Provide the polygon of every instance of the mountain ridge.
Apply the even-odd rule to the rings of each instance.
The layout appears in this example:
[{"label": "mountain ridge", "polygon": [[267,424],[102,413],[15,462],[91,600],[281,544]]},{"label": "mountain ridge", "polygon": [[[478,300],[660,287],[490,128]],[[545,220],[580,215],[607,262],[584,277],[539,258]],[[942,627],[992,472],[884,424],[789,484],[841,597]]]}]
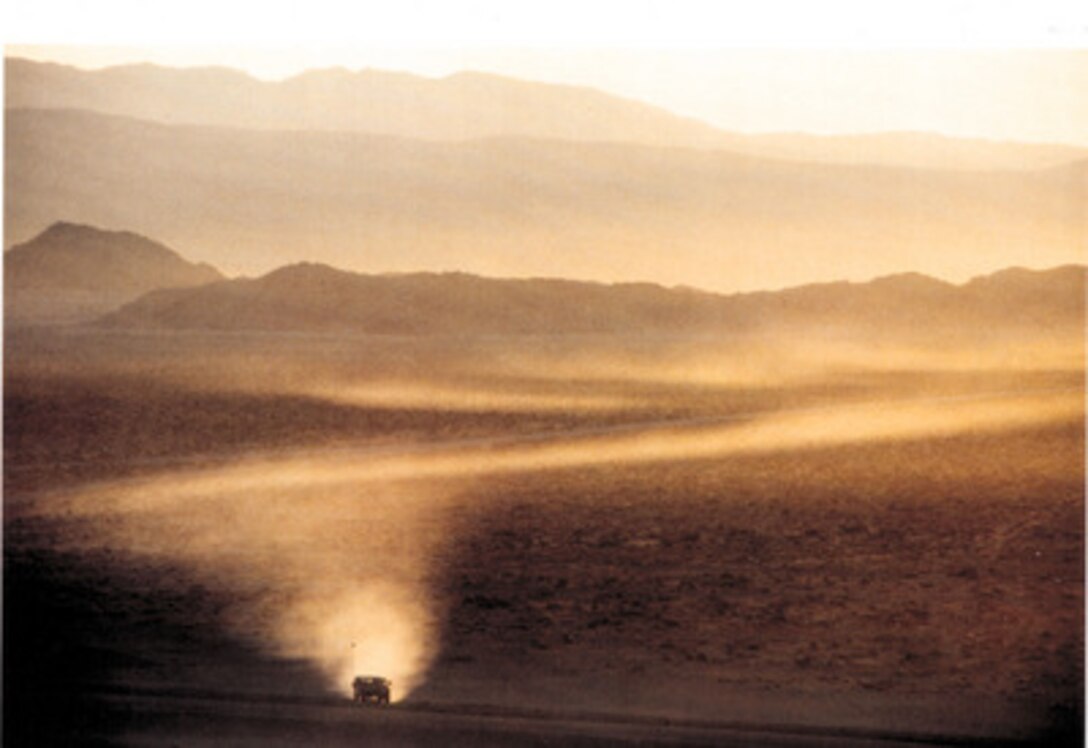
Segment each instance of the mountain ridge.
[{"label": "mountain ridge", "polygon": [[75,108],[178,124],[204,124],[265,129],[307,129],[385,133],[432,140],[462,140],[501,135],[568,139],[586,142],[622,142],[729,150],[761,157],[821,163],[870,163],[927,168],[1032,169],[1061,164],[1088,156],[1088,149],[1062,144],[1016,143],[952,137],[907,131],[848,135],[809,135],[789,132],[761,133],[730,132],[700,120],[670,112],[658,106],[586,86],[521,80],[492,73],[463,70],[437,79],[396,71],[336,68],[311,69],[273,82],[224,66],[176,68],[146,63],[89,70],[9,56],[6,60],[6,108]]},{"label": "mountain ridge", "polygon": [[108,327],[286,332],[345,332],[394,335],[728,333],[807,328],[896,333],[922,327],[981,330],[995,325],[1004,329],[1071,330],[1084,325],[1085,265],[1069,264],[1042,270],[1011,266],[958,284],[911,271],[879,276],[865,282],[843,281],[805,284],[785,289],[726,294],[688,287],[669,287],[648,281],[606,282],[556,277],[490,278],[462,271],[367,274],[312,261],[295,261],[257,277],[226,278],[212,267],[190,263],[169,247],[131,231],[108,230],[59,220],[32,240],[5,252],[6,319],[10,322],[27,321],[26,306],[53,304],[52,313],[30,321],[88,321]]},{"label": "mountain ridge", "polygon": [[[120,66],[90,71],[51,63],[47,68],[27,59],[7,58],[5,101],[6,108],[76,108],[176,124],[200,124],[238,126],[255,129],[359,131],[435,140],[462,140],[493,135],[565,136],[575,140],[633,140],[659,144],[709,143],[718,136],[715,127],[646,104],[584,87],[528,82],[487,74],[433,78],[370,69],[359,71],[336,70],[306,71],[280,81],[262,81],[238,70],[214,68],[172,68],[154,65]],[[611,122],[618,118],[629,132],[619,133]]]},{"label": "mountain ridge", "polygon": [[783,287],[810,280],[870,277],[907,266],[935,275],[959,278],[1028,258],[1049,266],[1079,257],[1083,243],[1082,188],[1088,163],[1035,172],[976,173],[777,161],[723,151],[512,138],[451,144],[359,133],[257,131],[162,124],[78,110],[8,110],[6,126],[6,229],[9,240],[26,240],[61,215],[92,225],[123,225],[176,246],[192,247],[193,259],[210,262],[230,273],[261,273],[300,257],[361,271],[455,268],[488,276],[562,275],[601,280],[652,280],[726,290]]},{"label": "mountain ridge", "polygon": [[[194,288],[154,291],[97,321],[105,327],[201,330],[326,332],[390,335],[461,335],[727,333],[807,328],[848,328],[869,332],[932,332],[933,325],[948,332],[981,331],[998,324],[1003,330],[1046,328],[1048,332],[1076,330],[1084,321],[1085,265],[1073,265],[1011,274],[1000,271],[957,285],[915,273],[901,273],[862,283],[811,284],[775,292],[722,294],[643,283],[606,283],[555,278],[489,278],[458,272],[425,272],[379,275],[355,273],[316,263],[295,263],[256,278],[240,278]],[[1020,309],[1009,309],[1006,300],[1014,297]]]}]

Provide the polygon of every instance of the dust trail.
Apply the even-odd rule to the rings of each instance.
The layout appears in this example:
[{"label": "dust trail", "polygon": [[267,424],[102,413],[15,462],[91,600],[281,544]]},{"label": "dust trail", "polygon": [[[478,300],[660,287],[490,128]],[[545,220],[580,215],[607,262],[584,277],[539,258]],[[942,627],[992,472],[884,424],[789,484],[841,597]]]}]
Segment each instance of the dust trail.
[{"label": "dust trail", "polygon": [[351,405],[425,409],[440,408],[446,411],[469,412],[500,410],[511,412],[545,411],[558,412],[615,410],[632,404],[632,399],[615,396],[576,394],[570,393],[554,394],[526,391],[499,391],[492,388],[474,387],[463,385],[371,381],[364,384],[345,385],[341,384],[298,389],[305,394],[329,401]]},{"label": "dust trail", "polygon": [[103,485],[43,503],[30,510],[90,523],[94,532],[71,539],[73,544],[107,546],[181,563],[248,602],[233,609],[229,621],[240,631],[286,656],[308,658],[323,668],[333,689],[346,690],[352,673],[366,672],[393,678],[396,699],[406,697],[421,682],[436,651],[440,608],[428,579],[447,539],[443,511],[450,499],[444,478],[485,478],[489,474],[585,466],[606,462],[662,461],[1001,430],[1083,415],[1083,395],[1078,390],[987,398],[875,402],[857,406],[811,409],[749,417],[733,423],[670,425],[638,432],[604,433],[557,441],[519,443],[481,442],[444,451],[392,453],[337,452],[258,461],[216,469],[170,473],[151,479]]},{"label": "dust trail", "polygon": [[514,438],[474,439],[421,448],[417,446],[347,449],[297,454],[277,459],[257,459],[222,469],[196,470],[167,476],[168,489],[143,490],[139,480],[128,490],[111,487],[108,501],[103,502],[104,492],[90,492],[67,510],[77,513],[154,511],[160,504],[168,506],[184,497],[192,507],[232,494],[261,490],[272,484],[283,490],[316,490],[348,484],[480,476],[495,473],[587,466],[607,462],[664,461],[946,435],[974,431],[998,430],[1084,415],[1083,393],[1079,390],[1060,390],[1051,392],[870,402],[847,406],[819,407],[681,421],[668,421],[583,430],[572,436],[540,435]]},{"label": "dust trail", "polygon": [[[1084,341],[1080,339],[1053,341],[1018,341],[1016,345],[956,345],[943,348],[930,344],[913,345],[875,340],[865,346],[855,341],[794,334],[739,342],[673,341],[666,345],[627,348],[605,353],[574,348],[543,352],[534,351],[504,352],[502,370],[530,381],[633,382],[744,387],[780,387],[825,381],[830,377],[870,372],[959,372],[1016,374],[1045,370],[1082,371],[1084,366]],[[494,376],[496,370],[490,365],[464,368],[482,377]]]}]

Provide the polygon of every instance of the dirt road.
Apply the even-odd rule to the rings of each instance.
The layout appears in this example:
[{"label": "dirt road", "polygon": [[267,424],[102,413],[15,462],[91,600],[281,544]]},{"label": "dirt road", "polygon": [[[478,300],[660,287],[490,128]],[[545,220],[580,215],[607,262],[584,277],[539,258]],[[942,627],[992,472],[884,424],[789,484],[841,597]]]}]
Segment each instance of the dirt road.
[{"label": "dirt road", "polygon": [[478,748],[505,746],[751,746],[755,748],[795,748],[819,746],[842,746],[846,748],[892,748],[896,746],[972,745],[971,739],[750,724],[672,721],[655,718],[624,718],[609,715],[520,712],[468,705],[418,705],[363,709],[345,702],[264,700],[242,697],[141,692],[127,693],[99,693],[82,706],[88,714],[93,714],[102,727],[86,729],[78,737],[78,742],[131,746],[185,745],[194,747],[218,745],[296,746],[301,745],[429,748],[433,746],[471,746]]}]

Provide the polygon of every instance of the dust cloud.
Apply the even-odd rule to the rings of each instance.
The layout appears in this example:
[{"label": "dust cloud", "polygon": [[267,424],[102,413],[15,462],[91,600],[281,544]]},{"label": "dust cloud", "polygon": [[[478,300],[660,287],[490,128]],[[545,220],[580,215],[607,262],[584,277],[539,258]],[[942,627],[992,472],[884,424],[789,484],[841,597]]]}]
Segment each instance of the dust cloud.
[{"label": "dust cloud", "polygon": [[223,479],[232,471],[206,478],[198,491],[184,475],[172,473],[135,484],[104,485],[56,504],[50,511],[65,514],[72,510],[90,521],[90,532],[73,532],[65,545],[114,548],[150,561],[168,561],[195,573],[202,583],[227,594],[233,602],[223,614],[227,625],[242,638],[259,643],[275,655],[312,661],[326,677],[330,690],[348,695],[354,674],[378,674],[393,680],[393,700],[403,699],[420,683],[434,654],[436,605],[425,584],[427,565],[441,546],[443,533],[438,496],[422,486],[356,485],[319,485],[285,478],[295,469],[286,465],[242,486]]},{"label": "dust cloud", "polygon": [[114,547],[140,557],[182,564],[235,598],[226,620],[241,635],[256,640],[278,655],[312,661],[326,675],[330,689],[346,694],[353,674],[378,674],[393,679],[394,700],[404,699],[422,682],[437,652],[443,608],[431,581],[451,531],[444,512],[457,491],[455,479],[484,480],[491,474],[587,466],[603,463],[678,460],[991,431],[1084,416],[1081,391],[1057,391],[1045,393],[877,402],[719,418],[709,422],[665,422],[572,432],[560,437],[524,437],[430,445],[405,445],[399,453],[364,448],[252,461],[223,468],[170,472],[156,477],[97,485],[27,509],[89,526],[93,531],[72,534],[68,544]]},{"label": "dust cloud", "polygon": [[350,589],[303,597],[297,600],[284,611],[277,628],[272,633],[280,651],[287,656],[304,658],[316,661],[334,687],[346,687],[357,674],[383,675],[392,679],[392,701],[399,701],[419,685],[433,654],[432,632],[434,621],[426,599],[422,598],[412,582],[398,584],[377,581],[357,583]]}]

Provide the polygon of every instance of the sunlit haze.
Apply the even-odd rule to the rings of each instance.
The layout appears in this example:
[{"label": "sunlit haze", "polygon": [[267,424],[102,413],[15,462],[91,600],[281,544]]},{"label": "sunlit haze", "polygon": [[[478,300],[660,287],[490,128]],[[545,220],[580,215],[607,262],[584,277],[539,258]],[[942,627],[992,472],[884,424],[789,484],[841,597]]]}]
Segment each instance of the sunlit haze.
[{"label": "sunlit haze", "polygon": [[1088,89],[1088,52],[1081,50],[898,50],[798,49],[787,51],[739,49],[525,48],[485,46],[418,48],[388,48],[309,45],[248,47],[184,46],[147,47],[11,45],[5,54],[90,68],[145,62],[169,66],[223,66],[237,68],[263,79],[282,79],[313,68],[385,69],[438,78],[463,70],[485,71],[522,79],[587,86],[663,107],[731,131],[752,132],[793,131],[826,134],[896,131],[919,131],[987,139],[1088,144],[1088,99],[1079,94]]}]

